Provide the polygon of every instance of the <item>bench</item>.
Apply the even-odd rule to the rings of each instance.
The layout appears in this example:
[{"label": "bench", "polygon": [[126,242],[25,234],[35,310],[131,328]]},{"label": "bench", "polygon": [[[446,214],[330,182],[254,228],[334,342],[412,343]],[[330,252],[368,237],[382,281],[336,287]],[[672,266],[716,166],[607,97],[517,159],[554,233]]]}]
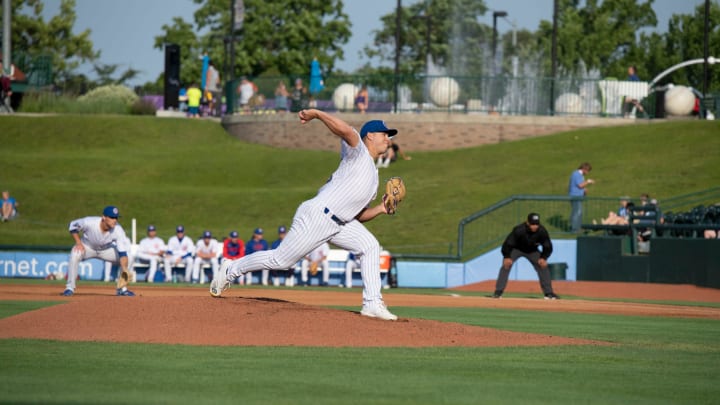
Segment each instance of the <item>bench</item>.
[{"label": "bench", "polygon": [[605,114],[612,116],[620,116],[623,112],[623,105],[626,99],[632,99],[640,101],[648,96],[649,92],[649,87],[648,82],[636,81],[603,80],[598,82],[599,88],[601,92],[602,96]]},{"label": "bench", "polygon": [[[345,270],[349,254],[349,252],[343,249],[333,248],[328,252],[328,265],[330,274],[329,285],[341,285],[345,283]],[[390,254],[386,251],[381,251],[381,258],[380,269],[381,275],[385,275],[384,280],[384,285],[387,285],[387,274],[390,269]],[[318,269],[318,274],[314,276],[308,275],[308,283],[311,285],[319,285],[321,281],[321,274],[322,269]],[[301,261],[293,268],[299,280],[301,269]],[[359,276],[354,277],[362,272],[356,267],[353,271],[353,279],[361,280]]]}]

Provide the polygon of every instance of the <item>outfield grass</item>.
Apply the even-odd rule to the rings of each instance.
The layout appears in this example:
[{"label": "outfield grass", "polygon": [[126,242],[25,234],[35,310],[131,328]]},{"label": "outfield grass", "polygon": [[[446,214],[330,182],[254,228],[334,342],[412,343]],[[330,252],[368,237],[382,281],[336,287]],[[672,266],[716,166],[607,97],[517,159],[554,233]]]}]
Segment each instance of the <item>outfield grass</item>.
[{"label": "outfield grass", "polygon": [[[1,117],[0,146],[0,187],[9,189],[20,203],[21,217],[15,221],[0,225],[0,244],[70,246],[67,225],[74,218],[99,214],[105,204],[118,204],[124,217],[120,221],[128,228],[131,218],[137,218],[141,236],[147,223],[157,224],[161,238],[170,238],[177,224],[183,224],[194,238],[207,228],[221,236],[236,228],[246,240],[257,226],[272,230],[281,224],[288,224],[300,202],[313,196],[337,165],[338,153],[279,149],[244,143],[228,135],[217,123],[202,120],[162,119],[153,117],[67,115],[42,117]],[[458,220],[512,194],[566,194],[568,176],[583,160],[593,163],[592,177],[597,180],[590,193],[596,196],[638,195],[644,191],[660,199],[720,185],[720,121],[685,121],[656,124],[580,130],[527,140],[452,151],[414,152],[412,161],[402,161],[381,172],[381,176],[400,175],[405,179],[410,191],[399,215],[368,223],[386,248],[407,252],[406,246],[422,246],[423,253],[447,253],[447,245],[456,241]]]},{"label": "outfield grass", "polygon": [[[318,348],[296,347],[203,347],[172,345],[61,342],[38,340],[0,340],[0,403],[166,403],[221,404],[225,403],[262,404],[466,404],[489,403],[520,404],[715,404],[720,392],[715,380],[720,368],[720,323],[714,320],[559,313],[472,308],[413,308],[393,307],[394,312],[403,317],[420,317],[509,330],[608,341],[613,345],[482,348]],[[0,317],[22,309],[23,303],[0,302]],[[44,303],[24,302],[28,311]]]}]

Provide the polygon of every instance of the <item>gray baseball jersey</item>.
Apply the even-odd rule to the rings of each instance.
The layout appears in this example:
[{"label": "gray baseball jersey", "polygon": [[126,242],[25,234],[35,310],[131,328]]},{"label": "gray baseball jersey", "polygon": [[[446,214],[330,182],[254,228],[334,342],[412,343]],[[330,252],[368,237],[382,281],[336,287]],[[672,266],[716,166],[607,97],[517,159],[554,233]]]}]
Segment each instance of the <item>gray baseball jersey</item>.
[{"label": "gray baseball jersey", "polygon": [[96,216],[89,216],[72,221],[69,226],[69,232],[82,232],[81,242],[85,245],[95,250],[103,250],[115,247],[120,254],[129,252],[130,246],[129,241],[122,226],[118,223],[115,227],[106,232],[101,231],[100,224],[103,218]]}]

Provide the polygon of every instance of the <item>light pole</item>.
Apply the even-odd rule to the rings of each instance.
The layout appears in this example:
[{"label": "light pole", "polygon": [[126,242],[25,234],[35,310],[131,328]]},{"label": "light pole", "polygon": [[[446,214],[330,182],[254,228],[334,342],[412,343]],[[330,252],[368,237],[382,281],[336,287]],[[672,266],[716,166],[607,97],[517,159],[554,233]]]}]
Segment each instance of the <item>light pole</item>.
[{"label": "light pole", "polygon": [[509,14],[508,13],[504,11],[494,11],[493,14],[493,30],[492,45],[492,49],[493,65],[495,65],[496,46],[497,42],[497,18],[500,17],[505,17]]},{"label": "light pole", "polygon": [[401,0],[397,0],[396,15],[395,40],[395,56],[394,79],[394,112],[398,114],[398,103],[399,81],[400,59],[400,54],[401,46],[400,42],[401,38],[400,28],[401,22],[401,14],[402,4]]}]

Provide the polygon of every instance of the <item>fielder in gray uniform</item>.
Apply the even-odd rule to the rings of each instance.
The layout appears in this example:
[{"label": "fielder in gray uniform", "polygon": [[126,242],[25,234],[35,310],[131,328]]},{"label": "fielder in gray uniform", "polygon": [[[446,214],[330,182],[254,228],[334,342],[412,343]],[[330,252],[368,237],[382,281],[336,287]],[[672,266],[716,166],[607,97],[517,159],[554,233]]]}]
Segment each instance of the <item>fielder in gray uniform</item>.
[{"label": "fielder in gray uniform", "polygon": [[69,296],[74,295],[79,264],[82,261],[93,258],[97,258],[120,265],[121,273],[117,278],[117,287],[116,294],[120,296],[134,296],[135,294],[127,289],[127,285],[130,278],[128,267],[128,261],[129,241],[122,226],[118,223],[119,211],[116,206],[108,206],[104,208],[102,217],[93,216],[76,219],[69,224],[69,231],[75,242],[70,254],[68,270],[68,277],[65,291],[60,295]]},{"label": "fielder in gray uniform", "polygon": [[240,259],[223,261],[219,273],[220,277],[211,282],[210,292],[213,297],[220,297],[234,279],[251,271],[268,270],[285,270],[290,268],[307,254],[327,241],[360,257],[363,286],[363,305],[360,315],[387,320],[396,320],[397,316],[388,311],[382,298],[380,268],[380,246],[378,241],[362,223],[387,213],[383,203],[371,207],[370,203],[376,198],[379,180],[375,160],[390,147],[390,139],[397,134],[397,130],[388,128],[383,121],[375,120],[365,123],[359,133],[349,125],[338,118],[319,110],[301,110],[298,114],[302,125],[317,118],[334,134],[342,139],[343,157],[338,168],[325,185],[321,187],[316,197],[302,203],[296,211],[292,224],[283,242],[276,249],[256,252]]}]

